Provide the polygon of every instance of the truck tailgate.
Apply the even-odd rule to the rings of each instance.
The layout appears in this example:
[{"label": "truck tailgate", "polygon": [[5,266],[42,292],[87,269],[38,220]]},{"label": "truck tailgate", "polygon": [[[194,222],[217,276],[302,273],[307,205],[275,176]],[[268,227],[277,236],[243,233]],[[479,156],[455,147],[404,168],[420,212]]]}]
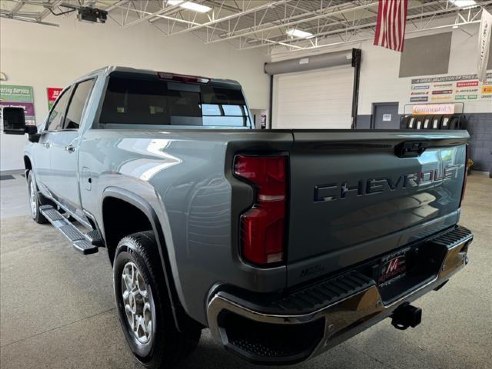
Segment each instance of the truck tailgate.
[{"label": "truck tailgate", "polygon": [[[424,232],[436,232],[457,222],[464,176],[466,155],[466,143],[469,137],[467,131],[428,132],[392,131],[310,131],[293,130],[294,142],[290,155],[290,198],[288,242],[289,284],[295,284],[319,274],[324,274],[391,250],[419,237]],[[416,151],[422,147],[426,149],[420,155]]]}]

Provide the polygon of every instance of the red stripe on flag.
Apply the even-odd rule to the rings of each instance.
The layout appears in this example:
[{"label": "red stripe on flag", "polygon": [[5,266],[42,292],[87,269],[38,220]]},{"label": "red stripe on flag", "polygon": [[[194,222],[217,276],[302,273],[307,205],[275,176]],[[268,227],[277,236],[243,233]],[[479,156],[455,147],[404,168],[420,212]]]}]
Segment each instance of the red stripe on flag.
[{"label": "red stripe on flag", "polygon": [[384,6],[383,5],[382,18],[382,40],[381,42],[383,47],[388,47],[387,23],[388,19],[389,4],[388,0],[383,0]]},{"label": "red stripe on flag", "polygon": [[398,44],[399,36],[397,32],[396,31],[396,24],[399,23],[398,10],[399,4],[401,3],[394,1],[393,2],[393,11],[391,17],[392,26],[391,31],[392,38],[393,42],[391,46],[392,49],[397,50],[398,48]]},{"label": "red stripe on flag", "polygon": [[[375,31],[374,45],[378,45],[378,41],[380,36],[380,28],[381,27],[377,26],[381,24],[381,11],[378,11],[377,18],[377,25]],[[382,5],[381,5],[383,0],[379,0],[378,9],[380,9]]]},{"label": "red stripe on flag", "polygon": [[402,22],[401,23],[402,28],[401,35],[402,35],[401,40],[400,52],[402,52],[404,48],[405,35],[406,27],[406,22],[408,11],[408,0],[406,0],[404,4],[403,5]]},{"label": "red stripe on flag", "polygon": [[[401,35],[402,24],[400,23],[402,22],[401,15],[401,3],[399,3],[398,6],[397,15],[396,15],[399,19],[399,21],[397,23],[397,27],[396,31],[398,35]],[[398,41],[396,46],[396,50],[400,50],[401,44],[401,37],[398,37]]]}]

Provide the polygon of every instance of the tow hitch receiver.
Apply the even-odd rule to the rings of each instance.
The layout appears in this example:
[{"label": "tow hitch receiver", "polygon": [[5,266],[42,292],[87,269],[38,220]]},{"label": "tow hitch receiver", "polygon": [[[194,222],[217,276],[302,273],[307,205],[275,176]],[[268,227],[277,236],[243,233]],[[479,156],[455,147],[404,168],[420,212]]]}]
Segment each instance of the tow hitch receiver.
[{"label": "tow hitch receiver", "polygon": [[392,315],[392,320],[391,324],[396,328],[400,330],[404,330],[410,327],[414,328],[421,323],[422,313],[422,309],[411,305],[408,303],[404,303],[395,310]]}]

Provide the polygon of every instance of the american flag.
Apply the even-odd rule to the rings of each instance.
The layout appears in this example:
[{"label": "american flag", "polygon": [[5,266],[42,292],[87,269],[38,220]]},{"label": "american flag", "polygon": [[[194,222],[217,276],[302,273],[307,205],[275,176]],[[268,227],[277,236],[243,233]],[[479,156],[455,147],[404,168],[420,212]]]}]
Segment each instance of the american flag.
[{"label": "american flag", "polygon": [[387,48],[401,52],[403,51],[405,30],[408,4],[408,0],[379,0],[378,12],[376,30],[374,41],[374,45],[378,45]]}]

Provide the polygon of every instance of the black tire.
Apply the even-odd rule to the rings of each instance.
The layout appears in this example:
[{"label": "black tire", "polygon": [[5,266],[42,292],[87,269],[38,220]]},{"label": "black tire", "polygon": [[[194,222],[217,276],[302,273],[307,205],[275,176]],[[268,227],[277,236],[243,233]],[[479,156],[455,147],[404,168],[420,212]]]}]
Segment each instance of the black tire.
[{"label": "black tire", "polygon": [[[157,248],[155,237],[152,231],[146,231],[133,234],[122,239],[117,246],[113,266],[113,282],[117,308],[120,321],[125,337],[136,359],[147,368],[156,369],[171,368],[180,360],[188,356],[197,345],[201,335],[201,330],[197,327],[191,327],[184,333],[178,331],[176,327],[171,309],[159,255]],[[126,313],[122,289],[128,289],[122,280],[122,275],[126,266],[135,265],[139,274],[145,283],[147,292],[150,286],[150,298],[153,302],[152,317],[152,335],[147,343],[142,344],[134,333]]]},{"label": "black tire", "polygon": [[47,202],[42,195],[38,192],[38,188],[36,182],[33,172],[32,170],[28,172],[28,180],[27,178],[28,185],[29,203],[31,211],[31,216],[36,223],[41,224],[45,224],[49,222],[40,211],[39,208],[42,205],[46,204]]}]

